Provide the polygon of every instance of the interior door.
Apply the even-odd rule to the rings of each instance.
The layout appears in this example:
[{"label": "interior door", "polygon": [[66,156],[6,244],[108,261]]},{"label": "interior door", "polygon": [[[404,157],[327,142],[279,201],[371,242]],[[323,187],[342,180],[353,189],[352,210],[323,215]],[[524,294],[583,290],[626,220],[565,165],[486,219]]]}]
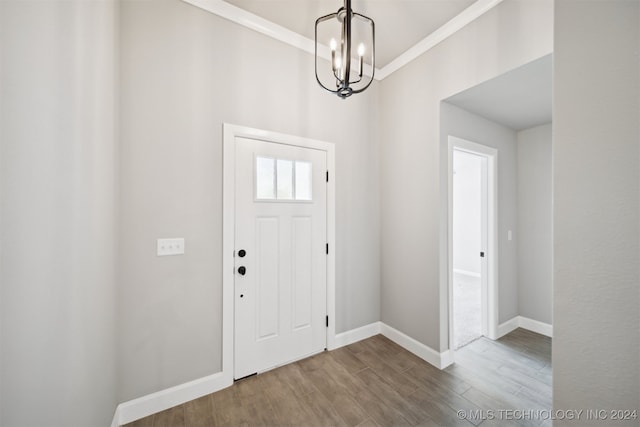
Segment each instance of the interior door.
[{"label": "interior door", "polygon": [[326,347],[326,266],[327,218],[326,151],[237,137],[236,142],[235,212],[234,349],[234,378],[237,379],[281,365],[321,351]]}]

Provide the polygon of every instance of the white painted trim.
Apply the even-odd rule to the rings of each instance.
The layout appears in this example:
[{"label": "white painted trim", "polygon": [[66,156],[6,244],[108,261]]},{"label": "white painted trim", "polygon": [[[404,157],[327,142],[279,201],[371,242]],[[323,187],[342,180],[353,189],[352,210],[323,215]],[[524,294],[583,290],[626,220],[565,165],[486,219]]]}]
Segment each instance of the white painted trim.
[{"label": "white painted trim", "polygon": [[117,416],[117,425],[123,425],[198,398],[218,391],[232,385],[234,381],[229,381],[226,375],[221,372],[192,381],[157,392],[135,399],[119,404],[116,410],[116,417],[114,417],[114,424]]},{"label": "white painted trim", "polygon": [[377,335],[381,333],[381,322],[375,322],[355,329],[340,333],[335,336],[334,347],[327,349],[332,350],[341,347],[349,345],[354,343],[371,337]]},{"label": "white painted trim", "polygon": [[553,327],[552,325],[522,316],[518,316],[519,320],[519,326],[524,329],[544,335],[551,338],[553,337]]},{"label": "white painted trim", "polygon": [[481,277],[481,274],[476,272],[466,271],[468,270],[456,269],[454,267],[453,272],[455,274],[459,274],[472,277],[479,278]]},{"label": "white painted trim", "polygon": [[335,348],[335,285],[336,241],[335,196],[336,192],[335,167],[335,145],[328,142],[247,127],[224,123],[223,128],[223,364],[223,374],[227,380],[233,381],[234,362],[233,343],[234,328],[233,297],[234,282],[235,216],[235,139],[239,137],[325,151],[327,158],[327,169],[329,173],[329,181],[327,185],[327,242],[329,246],[329,253],[327,257],[327,314],[329,318],[329,325],[327,329],[326,348],[331,349]]},{"label": "white painted trim", "polygon": [[455,33],[503,1],[504,0],[478,0],[435,31],[420,41],[389,63],[376,73],[376,77],[382,80],[406,65]]},{"label": "white painted trim", "polygon": [[453,362],[452,352],[448,350],[442,353],[438,352],[430,347],[391,327],[381,322],[381,334],[388,338],[407,350],[436,367],[440,369],[444,369]]},{"label": "white painted trim", "polygon": [[[192,381],[122,403],[117,405],[111,427],[117,427],[154,414],[178,405],[221,390],[232,385],[234,381],[222,372]],[[364,326],[338,334],[333,338],[334,349],[351,344],[369,338],[378,334],[382,334],[402,347],[416,355],[439,369],[443,369],[453,363],[453,356],[450,350],[440,353],[421,343],[401,332],[381,322],[375,322]]]},{"label": "white painted trim", "polygon": [[[226,19],[290,45],[312,54],[315,54],[315,42],[312,40],[286,28],[236,6],[222,0],[182,0],[188,3]],[[330,53],[324,58],[330,60]]]},{"label": "white painted trim", "polygon": [[454,363],[454,351],[450,349],[440,353],[440,365],[441,363],[440,369],[444,369]]},{"label": "white painted trim", "polygon": [[[209,394],[214,393],[232,385],[233,381],[223,371],[215,374],[192,381],[122,403],[117,406],[111,426],[116,427],[123,425]],[[454,362],[453,351],[449,350],[439,352],[382,322],[375,322],[364,326],[335,335],[332,350],[381,334],[393,341],[405,349],[438,368],[442,370]],[[498,326],[498,339],[519,327],[548,336],[552,338],[552,325],[541,322],[521,316],[517,316]]]},{"label": "white painted trim", "polygon": [[121,425],[120,421],[121,417],[120,410],[120,405],[118,405],[115,410],[113,420],[112,418],[112,422],[111,427],[118,427]]},{"label": "white painted trim", "polygon": [[[315,41],[236,6],[221,0],[182,0],[186,2],[255,31],[273,38],[309,53],[315,56]],[[382,80],[423,54],[465,26],[503,1],[504,0],[478,0],[438,29],[420,41],[383,67],[375,70],[375,80]],[[322,44],[318,53],[320,57],[330,61],[330,48]],[[364,68],[364,75],[371,75],[371,66]]]},{"label": "white painted trim", "polygon": [[[223,226],[222,282],[223,286],[222,295],[222,372],[229,380],[233,382],[234,362],[234,340],[233,336],[234,326],[234,272],[235,230],[235,141],[234,131],[235,127],[224,122],[223,129]],[[234,165],[234,167],[228,167],[224,165]]]},{"label": "white painted trim", "polygon": [[329,180],[327,190],[327,238],[329,245],[329,254],[327,260],[327,314],[329,318],[327,333],[327,349],[331,349],[335,348],[336,332],[336,294],[335,290],[336,280],[336,254],[337,250],[336,239],[336,166],[335,145],[328,143],[322,143],[327,149],[327,169],[329,172]]},{"label": "white painted trim", "polygon": [[516,316],[511,319],[499,325],[497,339],[502,337],[518,328],[522,328],[552,338],[553,334],[553,326],[549,324],[521,316]]},{"label": "white painted trim", "polygon": [[[315,55],[315,41],[302,35],[245,10],[222,0],[183,0],[183,1],[250,29],[290,45],[313,55]],[[320,43],[319,47],[318,56],[328,61],[331,60],[330,48]],[[372,68],[369,64],[364,64],[363,71],[364,75],[371,76],[372,72]],[[380,70],[376,69],[376,80],[380,80],[377,76]],[[351,60],[356,61],[355,57]]]},{"label": "white painted trim", "polygon": [[496,340],[504,336],[513,331],[519,327],[519,316],[517,316],[499,325],[496,338],[491,338]]}]

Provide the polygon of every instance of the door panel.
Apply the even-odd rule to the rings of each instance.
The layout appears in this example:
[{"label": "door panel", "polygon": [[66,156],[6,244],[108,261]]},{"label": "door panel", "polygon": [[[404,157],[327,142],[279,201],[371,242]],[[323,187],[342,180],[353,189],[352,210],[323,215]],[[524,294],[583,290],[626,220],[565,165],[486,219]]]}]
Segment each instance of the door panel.
[{"label": "door panel", "polygon": [[261,340],[278,335],[278,314],[279,310],[278,291],[278,218],[266,218],[256,218],[256,266],[255,270],[256,308],[257,333],[256,340]]},{"label": "door panel", "polygon": [[312,246],[312,224],[311,217],[297,217],[293,219],[293,225],[292,229],[293,233],[293,263],[292,267],[293,271],[293,296],[292,301],[293,323],[293,328],[297,330],[306,327],[310,327],[312,306],[312,259],[313,255]]},{"label": "door panel", "polygon": [[[235,292],[234,377],[238,378],[269,369],[323,350],[326,346],[326,258],[325,247],[327,235],[326,222],[326,151],[236,137],[235,240],[236,252],[243,249],[247,252],[243,258],[236,257]],[[240,265],[245,268],[245,275],[239,273]]]}]

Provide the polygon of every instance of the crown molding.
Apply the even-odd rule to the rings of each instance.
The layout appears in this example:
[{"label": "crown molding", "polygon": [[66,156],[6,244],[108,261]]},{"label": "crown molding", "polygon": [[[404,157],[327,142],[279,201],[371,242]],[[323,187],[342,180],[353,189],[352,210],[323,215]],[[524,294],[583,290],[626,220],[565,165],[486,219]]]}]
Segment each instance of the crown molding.
[{"label": "crown molding", "polygon": [[314,41],[288,29],[222,0],[182,0],[185,2],[215,14],[221,17],[278,40],[286,43],[310,53],[314,53]]},{"label": "crown molding", "polygon": [[[309,53],[315,56],[315,41],[245,10],[222,0],[183,0],[183,1],[250,29],[273,38]],[[328,61],[331,60],[330,48],[325,45],[320,45],[318,56]],[[372,68],[369,64],[364,64],[363,71],[364,75],[371,76]],[[376,75],[381,71],[376,67]]]},{"label": "crown molding", "polygon": [[377,76],[381,80],[385,78],[423,54],[479,17],[503,1],[504,0],[478,0],[442,26],[407,50],[382,68]]},{"label": "crown molding", "polygon": [[[300,49],[311,54],[315,55],[315,41],[236,6],[221,0],[181,0],[183,1],[253,30]],[[380,69],[375,68],[375,80],[382,80],[420,56],[465,26],[503,1],[504,0],[478,0],[435,31]],[[328,46],[321,45],[318,54],[321,58],[330,61],[330,50]],[[371,75],[372,69],[365,64],[364,75]]]}]

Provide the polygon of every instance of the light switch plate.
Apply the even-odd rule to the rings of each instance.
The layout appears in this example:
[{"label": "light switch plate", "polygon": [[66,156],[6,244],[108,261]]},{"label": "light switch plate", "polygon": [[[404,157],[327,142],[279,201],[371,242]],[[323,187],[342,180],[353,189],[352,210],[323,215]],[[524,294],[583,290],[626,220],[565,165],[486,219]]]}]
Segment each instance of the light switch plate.
[{"label": "light switch plate", "polygon": [[185,238],[166,238],[164,239],[157,239],[157,256],[180,255],[185,253]]}]

